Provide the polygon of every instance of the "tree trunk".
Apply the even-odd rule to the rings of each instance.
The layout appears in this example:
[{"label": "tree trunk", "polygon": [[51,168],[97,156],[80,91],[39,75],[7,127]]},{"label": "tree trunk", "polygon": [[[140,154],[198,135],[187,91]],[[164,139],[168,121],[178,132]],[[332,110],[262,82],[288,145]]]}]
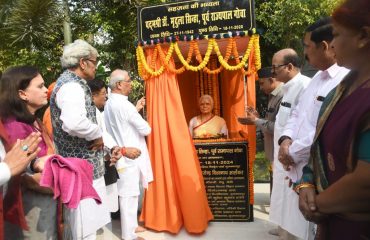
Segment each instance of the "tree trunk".
[{"label": "tree trunk", "polygon": [[70,15],[68,3],[68,0],[64,0],[62,1],[63,5],[63,9],[64,17],[63,25],[64,37],[64,41],[65,45],[66,45],[72,42],[72,37],[70,21]]}]

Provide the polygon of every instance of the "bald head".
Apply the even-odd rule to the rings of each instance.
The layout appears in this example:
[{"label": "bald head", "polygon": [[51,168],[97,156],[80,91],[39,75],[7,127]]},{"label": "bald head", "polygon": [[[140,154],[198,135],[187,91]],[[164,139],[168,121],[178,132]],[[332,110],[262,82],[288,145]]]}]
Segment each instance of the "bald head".
[{"label": "bald head", "polygon": [[282,61],[282,64],[287,64],[291,63],[294,67],[299,68],[301,67],[301,61],[297,53],[294,49],[288,48],[280,50],[274,54],[273,58],[277,58]]},{"label": "bald head", "polygon": [[130,77],[129,76],[128,72],[124,70],[118,69],[117,69],[113,71],[110,76],[109,87],[113,90],[117,87],[116,84],[117,82],[124,81],[128,81]]},{"label": "bald head", "polygon": [[285,83],[287,82],[300,72],[301,61],[296,51],[290,48],[286,48],[286,49],[279,50],[279,51],[275,53],[272,59],[272,71],[274,75],[275,78],[279,81]]}]

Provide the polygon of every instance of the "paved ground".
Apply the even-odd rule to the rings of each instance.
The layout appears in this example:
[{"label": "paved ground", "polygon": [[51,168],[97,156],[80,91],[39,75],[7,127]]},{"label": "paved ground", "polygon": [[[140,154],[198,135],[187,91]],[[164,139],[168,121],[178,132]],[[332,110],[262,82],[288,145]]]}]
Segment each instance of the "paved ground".
[{"label": "paved ground", "polygon": [[[242,240],[246,239],[251,240],[272,240],[278,238],[266,233],[275,226],[268,221],[269,203],[270,196],[269,193],[269,184],[254,184],[255,194],[254,217],[254,222],[242,223],[233,223],[211,222],[206,232],[201,235],[189,235],[183,228],[178,235],[173,235],[168,233],[148,231],[138,234],[146,240],[170,240],[174,239],[181,240],[192,240],[196,239],[209,240]],[[116,240],[120,239],[120,224],[118,220],[113,220],[112,224],[109,225],[102,230],[98,235],[98,240]]]}]

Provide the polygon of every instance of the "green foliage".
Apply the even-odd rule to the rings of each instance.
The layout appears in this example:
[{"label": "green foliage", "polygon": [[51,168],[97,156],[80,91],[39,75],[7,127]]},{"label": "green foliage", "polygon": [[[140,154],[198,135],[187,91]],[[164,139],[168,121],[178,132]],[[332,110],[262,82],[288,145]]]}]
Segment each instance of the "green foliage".
[{"label": "green foliage", "polygon": [[133,79],[132,84],[132,90],[129,96],[129,99],[132,103],[136,104],[138,100],[144,96],[145,96],[144,89],[144,83],[138,79]]},{"label": "green foliage", "polygon": [[269,172],[270,163],[264,156],[264,152],[257,152],[253,167],[254,178],[254,182],[269,182],[270,175]]},{"label": "green foliage", "polygon": [[272,1],[256,0],[256,12],[257,28],[262,30],[261,46],[263,66],[270,65],[273,53],[280,49],[288,47],[295,49],[299,54],[303,55],[301,40],[302,39],[306,28],[315,21],[324,16],[329,16],[334,8],[339,2],[341,0],[276,0]]},{"label": "green foliage", "polygon": [[110,69],[121,68],[137,73],[135,46],[137,39],[137,29],[136,6],[141,5],[145,6],[154,4],[160,2],[157,0],[135,1],[119,1],[115,0],[99,1],[91,1],[84,0],[80,1],[71,1],[72,8],[71,15],[73,34],[77,38],[83,38],[87,39],[94,34],[94,46],[96,46],[101,56],[100,57],[105,66]]},{"label": "green foliage", "polygon": [[[262,35],[260,39],[262,66],[270,66],[273,54],[277,51],[284,48],[292,48],[296,50],[299,55],[303,58],[303,50],[302,41],[304,34],[306,28],[321,17],[329,16],[335,7],[341,0],[276,0],[272,1],[260,0],[255,0],[257,29],[262,30]],[[257,108],[260,113],[264,113],[267,107],[267,98],[262,92],[258,90],[259,86],[256,86]]]},{"label": "green foliage", "polygon": [[57,76],[59,67],[59,58],[62,48],[61,40],[63,36],[61,29],[61,16],[59,10],[59,6],[57,2],[53,0],[18,0],[14,1],[0,0],[0,37],[2,40],[0,43],[0,71],[4,71],[8,67],[16,65],[34,65],[38,67],[45,77],[47,82],[51,82]]},{"label": "green foliage", "polygon": [[144,94],[144,85],[137,75],[136,52],[135,42],[137,41],[137,29],[136,6],[141,5],[145,6],[154,4],[160,2],[157,0],[135,1],[119,1],[115,0],[99,1],[83,1],[71,1],[71,17],[73,33],[74,38],[80,38],[89,39],[94,42],[93,45],[98,49],[101,61],[108,70],[102,69],[98,69],[97,76],[107,79],[111,69],[121,68],[129,71],[133,80],[132,87],[132,92],[129,98],[130,101],[136,103]]},{"label": "green foliage", "polygon": [[6,40],[9,40],[11,45],[17,45],[22,47],[38,49],[45,47],[48,47],[48,43],[54,40],[57,35],[54,28],[61,24],[58,18],[59,15],[58,6],[54,0],[45,0],[41,1],[37,0],[20,0],[15,2],[13,9],[3,24],[3,29],[7,34]]}]

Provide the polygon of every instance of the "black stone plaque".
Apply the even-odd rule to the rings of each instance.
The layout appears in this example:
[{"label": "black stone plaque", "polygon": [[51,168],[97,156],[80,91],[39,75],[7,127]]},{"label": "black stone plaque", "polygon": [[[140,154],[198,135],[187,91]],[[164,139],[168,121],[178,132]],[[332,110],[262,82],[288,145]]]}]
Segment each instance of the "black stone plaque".
[{"label": "black stone plaque", "polygon": [[172,36],[189,35],[199,35],[220,34],[241,31],[248,31],[255,27],[254,4],[254,0],[194,0],[192,1],[186,1],[169,3],[158,5],[138,8],[138,35],[139,41],[148,41],[156,39],[161,39]]},{"label": "black stone plaque", "polygon": [[196,143],[195,145],[203,174],[208,200],[210,207],[214,216],[214,221],[225,222],[246,222],[253,221],[253,207],[249,202],[248,163],[248,149],[247,142],[212,142],[208,143]]}]

